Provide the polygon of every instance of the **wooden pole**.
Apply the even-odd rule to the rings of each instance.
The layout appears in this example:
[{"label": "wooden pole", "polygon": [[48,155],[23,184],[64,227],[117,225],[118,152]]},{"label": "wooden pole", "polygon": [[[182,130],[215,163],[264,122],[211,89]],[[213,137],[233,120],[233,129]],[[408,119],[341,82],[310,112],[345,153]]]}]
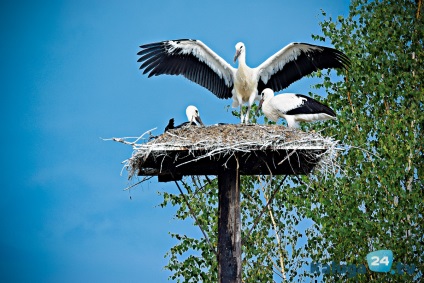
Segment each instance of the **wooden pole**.
[{"label": "wooden pole", "polygon": [[220,283],[241,283],[241,276],[242,272],[241,263],[241,227],[240,190],[239,186],[240,180],[239,172],[236,160],[234,158],[234,162],[228,163],[229,166],[218,174],[219,199],[218,242],[218,277]]}]

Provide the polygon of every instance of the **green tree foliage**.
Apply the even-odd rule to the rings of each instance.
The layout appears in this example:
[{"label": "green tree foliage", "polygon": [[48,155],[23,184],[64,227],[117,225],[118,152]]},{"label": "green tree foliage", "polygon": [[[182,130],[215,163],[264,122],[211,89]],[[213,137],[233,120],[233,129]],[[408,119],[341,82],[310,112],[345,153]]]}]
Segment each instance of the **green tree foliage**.
[{"label": "green tree foliage", "polygon": [[[341,73],[343,80],[333,81],[328,72],[317,73],[323,82],[315,86],[329,93],[326,101],[338,114],[338,121],[304,126],[305,130],[318,129],[324,124],[324,135],[333,136],[349,148],[337,158],[342,170],[333,175],[292,177],[241,177],[242,204],[243,278],[244,282],[270,282],[274,281],[303,282],[308,278],[321,278],[326,281],[379,282],[418,282],[423,280],[424,264],[424,195],[423,178],[424,74],[424,30],[422,1],[400,0],[352,0],[348,17],[326,18],[321,24],[323,36],[314,36],[316,40],[328,41],[352,60],[349,72]],[[181,221],[196,216],[193,224],[199,225],[207,237],[193,238],[187,235],[170,234],[179,241],[168,253],[169,262],[166,268],[172,272],[170,278],[179,282],[217,282],[217,262],[216,258],[217,238],[217,180],[203,177],[184,184],[181,194],[163,193],[163,206],[170,204],[179,207],[175,217]],[[311,261],[322,263],[335,262],[367,266],[365,257],[370,251],[388,249],[393,251],[394,261],[415,266],[413,274],[376,273],[366,269],[364,274],[341,273],[311,274],[309,267]],[[306,218],[314,221],[309,229],[303,229]]]},{"label": "green tree foliage", "polygon": [[[284,177],[252,177],[242,176],[241,181],[242,234],[243,250],[243,278],[246,278],[246,282],[272,282],[276,278],[286,277],[291,283],[295,278],[301,278],[307,276],[307,272],[303,270],[302,274],[298,274],[307,257],[303,248],[305,241],[305,233],[299,232],[299,225],[303,218],[296,211],[295,207],[289,205],[282,192],[284,184]],[[179,207],[175,217],[180,220],[193,219],[192,214],[197,217],[193,224],[198,224],[207,236],[200,239],[193,238],[186,235],[172,234],[170,235],[179,241],[167,254],[170,263],[165,267],[174,273],[169,278],[181,282],[217,282],[218,273],[216,253],[217,249],[218,201],[218,189],[217,179],[203,178],[192,178],[190,184],[183,182],[182,194],[171,194],[164,191],[162,207],[170,204]],[[274,196],[270,203],[269,209],[264,205]],[[299,244],[303,239],[303,245]]]},{"label": "green tree foliage", "polygon": [[[333,83],[328,76],[323,75],[323,83],[317,86],[325,88],[328,94],[327,102],[338,111],[339,122],[325,132],[346,144],[364,149],[364,151],[352,149],[340,157],[343,173],[331,179],[315,181],[310,196],[312,202],[323,204],[315,207],[312,219],[319,225],[320,239],[310,239],[309,251],[317,261],[330,260],[361,264],[368,252],[381,249],[393,250],[395,261],[417,266],[414,275],[380,274],[368,271],[365,275],[357,276],[354,280],[361,278],[363,282],[409,282],[422,280],[418,271],[424,272],[423,219],[424,205],[423,168],[424,84],[424,28],[421,1],[402,0],[398,1],[381,0],[375,1],[356,0],[352,2],[348,17],[329,18],[320,24],[325,37],[315,37],[322,40],[329,39],[335,47],[343,51],[351,58],[352,64],[345,81]],[[323,198],[327,199],[325,203],[319,202]],[[331,274],[328,279],[335,277]]]}]

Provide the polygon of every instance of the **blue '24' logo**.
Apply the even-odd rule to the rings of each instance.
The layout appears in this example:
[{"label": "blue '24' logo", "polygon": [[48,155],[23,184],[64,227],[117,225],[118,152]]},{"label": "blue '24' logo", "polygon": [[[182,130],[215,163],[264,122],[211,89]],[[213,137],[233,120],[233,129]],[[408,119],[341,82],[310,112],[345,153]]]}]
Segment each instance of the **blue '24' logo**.
[{"label": "blue '24' logo", "polygon": [[368,263],[368,265],[370,270],[376,272],[390,272],[393,261],[393,254],[391,250],[379,250],[369,253],[366,258]]}]

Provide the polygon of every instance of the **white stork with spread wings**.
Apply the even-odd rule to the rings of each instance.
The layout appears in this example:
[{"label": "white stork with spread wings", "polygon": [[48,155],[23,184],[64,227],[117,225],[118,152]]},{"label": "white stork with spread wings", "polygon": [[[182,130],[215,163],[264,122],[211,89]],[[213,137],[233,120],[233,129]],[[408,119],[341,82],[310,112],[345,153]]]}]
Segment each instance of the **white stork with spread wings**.
[{"label": "white stork with spread wings", "polygon": [[[255,100],[260,100],[259,94],[266,88],[270,88],[274,91],[280,91],[301,78],[319,69],[332,68],[348,68],[349,60],[347,56],[336,49],[303,43],[290,43],[257,67],[252,69],[245,64],[246,49],[242,41],[236,44],[236,53],[234,61],[238,59],[239,65],[237,69],[233,67],[213,51],[209,47],[199,40],[185,39],[178,40],[169,40],[139,46],[142,50],[138,52],[139,57],[138,62],[143,62],[139,69],[144,69],[143,74],[149,73],[148,77],[165,74],[172,75],[182,75],[188,79],[208,89],[219,98],[224,99],[233,98],[232,107],[240,106],[241,122],[248,123],[250,109]],[[249,105],[245,116],[242,112],[242,106],[245,102]]]}]

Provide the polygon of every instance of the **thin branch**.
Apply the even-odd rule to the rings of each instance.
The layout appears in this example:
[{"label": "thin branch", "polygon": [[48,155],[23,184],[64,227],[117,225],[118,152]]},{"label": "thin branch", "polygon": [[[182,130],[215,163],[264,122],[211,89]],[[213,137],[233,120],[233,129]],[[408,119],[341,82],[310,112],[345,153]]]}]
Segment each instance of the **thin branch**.
[{"label": "thin branch", "polygon": [[250,235],[258,223],[260,218],[261,218],[263,214],[267,208],[267,206],[271,203],[282,184],[284,182],[288,175],[285,175],[285,176],[283,179],[275,189],[272,194],[271,197],[266,204],[259,215],[256,218],[253,225],[249,230],[247,234],[248,235]]},{"label": "thin branch", "polygon": [[[143,133],[141,136],[137,137],[133,137],[115,138],[99,138],[105,141],[109,141],[110,140],[126,144],[135,146],[137,142],[144,137],[144,135],[148,134],[150,135],[152,134],[150,133],[158,128],[153,128]],[[132,139],[135,138],[135,141],[131,142],[128,142],[127,139]]]},{"label": "thin branch", "polygon": [[[280,262],[281,273],[283,277],[284,281],[286,281],[286,274],[284,264],[284,259],[282,251],[281,240],[279,236],[277,226],[272,210],[271,206],[269,206],[269,200],[267,204],[265,207],[267,207],[269,212],[272,223],[274,228],[275,234],[275,235],[279,249],[279,254],[280,254],[279,258]],[[262,190],[264,194],[265,199],[267,200],[267,197],[264,189],[262,186]]]},{"label": "thin branch", "polygon": [[185,201],[188,208],[192,216],[195,220],[196,224],[200,229],[204,236],[209,246],[211,251],[217,256],[218,256],[217,252],[213,247],[207,235],[201,225],[198,219],[194,213],[186,196],[182,190],[181,189],[177,181],[174,181],[178,188],[180,192],[183,197],[184,201]]},{"label": "thin branch", "polygon": [[136,183],[131,185],[132,186],[129,186],[122,190],[126,191],[129,190],[134,187],[145,181],[150,179],[154,177],[152,176],[147,176],[145,177],[140,181]]},{"label": "thin branch", "polygon": [[282,275],[278,272],[274,270],[275,269],[273,268],[278,269],[280,268],[277,266],[269,255],[267,255],[268,259],[272,262],[273,266],[272,270],[274,274],[275,274],[285,281],[286,281],[286,279],[285,274]]}]

